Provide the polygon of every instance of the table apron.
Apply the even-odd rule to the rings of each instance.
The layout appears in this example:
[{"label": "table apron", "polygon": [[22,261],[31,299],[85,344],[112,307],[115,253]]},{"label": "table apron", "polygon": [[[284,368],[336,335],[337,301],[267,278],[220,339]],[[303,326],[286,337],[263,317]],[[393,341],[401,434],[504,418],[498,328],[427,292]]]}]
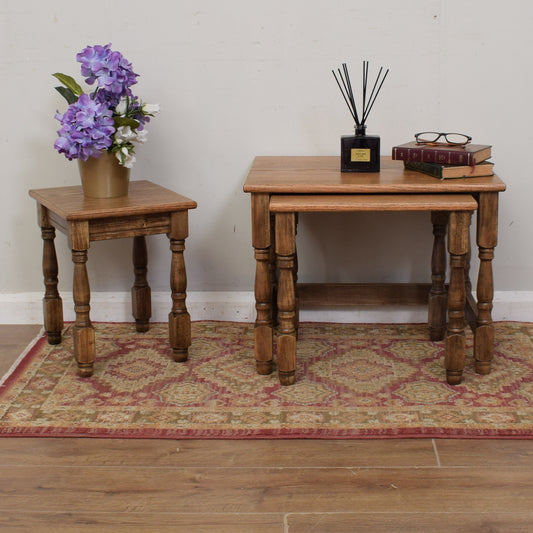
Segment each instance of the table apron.
[{"label": "table apron", "polygon": [[170,213],[127,217],[93,220],[89,220],[89,235],[91,241],[95,241],[138,236],[143,236],[169,233],[171,228],[171,218]]},{"label": "table apron", "polygon": [[[152,214],[89,220],[88,222],[89,232],[89,241],[96,241],[139,236],[144,236],[169,233],[171,229],[171,213],[158,214]],[[72,223],[48,210],[48,220],[55,228],[68,235]]]}]

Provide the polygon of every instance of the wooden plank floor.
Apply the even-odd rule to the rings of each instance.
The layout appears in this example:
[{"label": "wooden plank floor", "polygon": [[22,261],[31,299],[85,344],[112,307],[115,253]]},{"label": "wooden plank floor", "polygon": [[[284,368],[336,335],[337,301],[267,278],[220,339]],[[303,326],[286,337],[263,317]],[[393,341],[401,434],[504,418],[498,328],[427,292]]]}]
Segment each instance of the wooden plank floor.
[{"label": "wooden plank floor", "polygon": [[[441,440],[435,439],[329,441],[307,440],[257,440],[251,441],[207,440],[157,440],[0,438],[0,527],[1,531],[106,532],[136,531],[221,532],[268,532],[291,533],[314,532],[506,532],[533,532],[533,441],[487,440]],[[38,330],[39,326],[0,326],[0,371],[5,372]]]}]

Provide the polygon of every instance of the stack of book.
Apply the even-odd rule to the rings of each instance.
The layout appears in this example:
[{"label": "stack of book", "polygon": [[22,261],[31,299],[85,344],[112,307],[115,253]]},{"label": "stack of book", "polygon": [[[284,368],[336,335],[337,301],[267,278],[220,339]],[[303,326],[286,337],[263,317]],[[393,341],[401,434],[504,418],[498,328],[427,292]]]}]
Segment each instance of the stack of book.
[{"label": "stack of book", "polygon": [[453,178],[463,178],[487,176],[493,175],[493,162],[486,161],[491,157],[491,146],[487,145],[469,144],[462,146],[439,144],[430,145],[418,143],[415,141],[393,147],[392,152],[392,159],[404,161],[404,165],[406,169],[417,171],[442,179]]}]

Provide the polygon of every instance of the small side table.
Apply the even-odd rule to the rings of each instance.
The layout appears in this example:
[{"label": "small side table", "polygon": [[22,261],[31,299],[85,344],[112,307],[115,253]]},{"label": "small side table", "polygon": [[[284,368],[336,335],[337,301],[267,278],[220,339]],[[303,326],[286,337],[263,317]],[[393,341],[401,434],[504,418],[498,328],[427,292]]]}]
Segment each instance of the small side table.
[{"label": "small side table", "polygon": [[172,254],[170,281],[172,296],[172,308],[169,315],[169,336],[175,361],[186,361],[191,340],[190,317],[186,307],[186,272],[183,254],[188,233],[188,210],[198,207],[196,202],[149,181],[131,181],[128,196],[108,199],[85,198],[81,186],[64,187],[30,190],[29,194],[37,201],[38,219],[43,241],[43,269],[45,288],[45,295],[43,299],[44,323],[49,344],[60,344],[63,325],[62,301],[58,291],[58,266],[54,242],[56,229],[66,234],[74,265],[73,295],[76,318],[73,332],[74,352],[78,367],[78,374],[83,377],[92,376],[95,359],[95,333],[90,318],[90,288],[86,265],[90,242],[118,238],[133,237],[133,258],[135,281],[132,290],[132,310],[138,332],[148,331],[151,314],[151,291],[147,281],[147,252],[145,239],[147,235],[165,234],[169,237]]}]

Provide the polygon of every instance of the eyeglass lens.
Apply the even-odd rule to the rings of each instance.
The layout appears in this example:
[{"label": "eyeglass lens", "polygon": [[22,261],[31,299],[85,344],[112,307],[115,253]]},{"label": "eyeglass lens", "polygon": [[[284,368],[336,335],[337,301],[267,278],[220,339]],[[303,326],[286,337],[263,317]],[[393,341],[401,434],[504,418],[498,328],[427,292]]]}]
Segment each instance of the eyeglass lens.
[{"label": "eyeglass lens", "polygon": [[416,134],[416,140],[421,143],[434,143],[443,137],[445,141],[450,144],[464,144],[468,143],[470,139],[469,136],[463,134],[453,133],[426,132],[425,132]]}]

